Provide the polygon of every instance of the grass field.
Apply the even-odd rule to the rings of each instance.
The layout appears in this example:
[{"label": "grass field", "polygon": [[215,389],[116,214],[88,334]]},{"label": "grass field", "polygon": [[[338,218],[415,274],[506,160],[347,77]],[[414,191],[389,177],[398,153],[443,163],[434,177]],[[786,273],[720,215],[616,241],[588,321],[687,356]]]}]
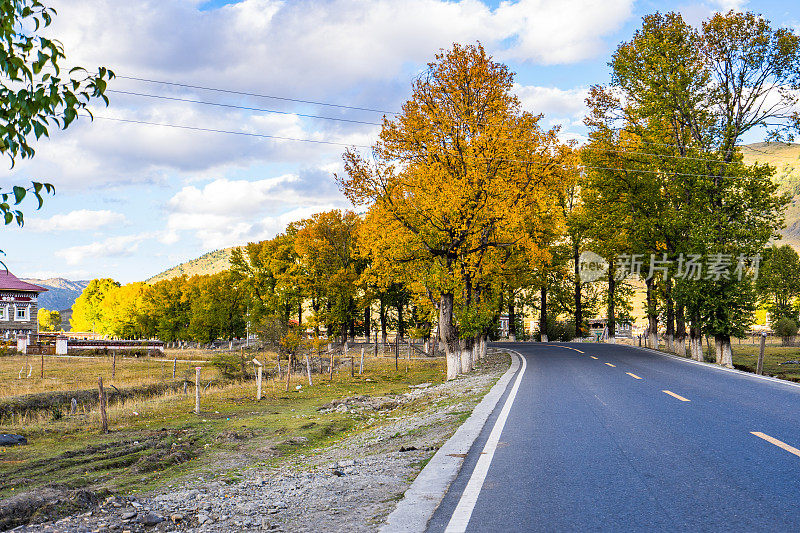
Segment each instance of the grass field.
[{"label": "grass field", "polygon": [[[764,364],[764,374],[794,381],[800,381],[800,363],[782,364],[788,361],[800,361],[800,347],[786,347],[778,345],[767,345],[765,349]],[[734,344],[732,345],[734,365],[739,369],[755,372],[759,350],[759,346],[755,344]]]},{"label": "grass field", "polygon": [[[306,375],[294,375],[287,393],[285,381],[265,380],[262,401],[255,400],[255,381],[212,385],[202,396],[201,415],[194,414],[194,390],[170,392],[151,398],[121,401],[108,408],[110,434],[99,432],[99,414],[97,409],[56,418],[43,416],[0,426],[0,433],[21,433],[29,439],[27,446],[0,449],[0,498],[52,483],[55,473],[60,483],[72,488],[86,488],[94,491],[133,492],[168,483],[174,478],[214,467],[224,460],[225,452],[235,449],[252,457],[252,464],[267,464],[279,457],[318,446],[347,432],[374,423],[391,413],[391,409],[371,417],[337,412],[319,413],[318,408],[334,399],[359,395],[384,396],[409,392],[409,385],[444,380],[444,359],[415,359],[401,362],[397,371],[393,359],[368,357],[366,361],[364,375],[351,377],[349,365],[340,366],[331,381],[327,375],[313,374],[314,384],[309,387]],[[45,368],[46,376],[63,384],[95,385],[98,372],[110,376],[109,362],[105,357],[94,361],[65,361]],[[120,383],[138,383],[171,373],[171,362],[163,370],[160,363],[127,359],[116,367]],[[4,358],[0,363],[3,387],[18,379],[18,358]],[[17,390],[25,390],[20,384],[13,384]]]},{"label": "grass field", "polygon": [[[114,377],[112,379],[112,356],[79,357],[65,356],[44,356],[44,378],[42,378],[42,358],[38,356],[17,356],[0,357],[0,398],[20,395],[56,391],[89,389],[97,386],[98,376],[102,376],[105,384],[120,387],[134,387],[172,380],[173,362],[149,357],[116,357]],[[213,379],[218,377],[217,370],[207,363],[198,363],[178,360],[176,364],[176,378],[194,378],[194,366],[203,366],[203,378]]]}]

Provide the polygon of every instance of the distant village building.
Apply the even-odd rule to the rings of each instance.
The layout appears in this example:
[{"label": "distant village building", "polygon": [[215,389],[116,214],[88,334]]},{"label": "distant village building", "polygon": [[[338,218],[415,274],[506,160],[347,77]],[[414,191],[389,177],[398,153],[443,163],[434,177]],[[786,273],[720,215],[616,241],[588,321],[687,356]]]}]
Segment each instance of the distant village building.
[{"label": "distant village building", "polygon": [[37,314],[38,310],[38,295],[48,289],[22,281],[6,270],[0,268],[0,337],[8,339],[14,338],[18,335],[35,334],[38,330]]},{"label": "distant village building", "polygon": [[[597,318],[595,319],[589,319],[590,334],[594,336],[599,340],[605,340],[608,336],[608,321],[604,318]],[[620,338],[632,338],[633,334],[632,329],[632,324],[627,319],[617,319],[615,322],[615,337]]]}]

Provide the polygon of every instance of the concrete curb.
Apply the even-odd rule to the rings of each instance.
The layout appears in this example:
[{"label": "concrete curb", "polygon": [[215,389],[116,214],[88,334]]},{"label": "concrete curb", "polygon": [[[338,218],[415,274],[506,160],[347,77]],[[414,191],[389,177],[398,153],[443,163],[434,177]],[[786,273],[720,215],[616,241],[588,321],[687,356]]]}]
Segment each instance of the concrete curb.
[{"label": "concrete curb", "polygon": [[420,533],[425,531],[428,523],[444,497],[448,489],[457,476],[464,462],[464,458],[479,435],[513,377],[521,366],[522,357],[514,350],[503,350],[513,354],[511,366],[500,378],[475,408],[470,416],[435,454],[407,490],[403,497],[380,530],[381,533]]}]

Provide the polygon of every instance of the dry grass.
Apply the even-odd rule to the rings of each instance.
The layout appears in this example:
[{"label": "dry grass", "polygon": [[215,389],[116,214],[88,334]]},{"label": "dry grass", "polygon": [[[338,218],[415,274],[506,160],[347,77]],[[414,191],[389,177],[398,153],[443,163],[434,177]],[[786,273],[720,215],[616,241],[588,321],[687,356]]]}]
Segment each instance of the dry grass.
[{"label": "dry grass", "polygon": [[[229,449],[239,449],[240,443],[226,444],[232,431],[256,437],[251,452],[266,462],[302,450],[308,450],[371,424],[379,424],[393,413],[392,409],[365,415],[335,412],[319,413],[318,407],[336,398],[360,395],[382,396],[407,392],[410,385],[426,382],[441,382],[444,378],[444,358],[400,360],[397,371],[393,359],[366,357],[364,374],[351,376],[349,362],[343,362],[334,373],[332,381],[327,374],[313,374],[313,385],[309,386],[306,374],[294,373],[287,388],[285,380],[264,379],[262,400],[256,400],[255,380],[214,384],[201,393],[201,414],[194,414],[194,390],[169,392],[146,398],[129,398],[108,407],[109,435],[100,434],[98,409],[86,407],[74,415],[64,413],[58,417],[45,412],[5,421],[0,431],[26,435],[29,446],[0,449],[0,499],[18,491],[52,483],[52,468],[60,468],[59,482],[71,487],[107,488],[114,491],[130,492],[168,483],[170,479],[198,469],[215,469]],[[112,461],[102,447],[110,443],[122,449],[143,442],[162,443],[182,436],[192,460],[174,466],[166,459],[154,454],[153,461],[164,460],[163,464],[145,474]],[[132,373],[131,379],[159,378],[160,366],[144,360],[124,361],[143,369],[140,378]],[[149,445],[145,450],[135,449],[129,453],[134,460],[158,452]],[[303,437],[303,446],[285,443],[291,437]],[[103,359],[97,362],[79,363],[73,360],[66,363],[108,365],[108,360]],[[4,359],[0,365],[13,369],[19,361],[12,365]],[[417,409],[413,403],[397,409]],[[97,373],[97,367],[90,367],[83,371]]]},{"label": "dry grass", "polygon": [[[63,356],[44,356],[44,378],[40,378],[42,359],[38,356],[9,356],[0,358],[0,398],[36,393],[92,389],[97,386],[98,376],[102,376],[105,384],[122,388],[143,386],[172,380],[172,361],[158,360],[148,357],[117,357],[115,374],[112,379],[112,356],[81,357]],[[202,366],[204,378],[213,379],[218,378],[218,371],[208,363],[200,364],[178,360],[176,367],[176,378],[194,378],[194,366]]]}]

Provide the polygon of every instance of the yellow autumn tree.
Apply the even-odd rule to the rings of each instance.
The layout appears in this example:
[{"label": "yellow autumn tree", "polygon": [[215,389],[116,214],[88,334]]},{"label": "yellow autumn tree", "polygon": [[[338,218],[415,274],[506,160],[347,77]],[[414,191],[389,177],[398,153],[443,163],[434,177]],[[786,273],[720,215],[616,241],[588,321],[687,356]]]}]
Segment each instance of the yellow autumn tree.
[{"label": "yellow autumn tree", "polygon": [[504,64],[495,62],[480,45],[456,46],[439,53],[412,85],[412,95],[396,118],[385,118],[379,140],[374,146],[371,161],[352,149],[344,154],[345,174],[336,177],[342,190],[355,205],[369,206],[371,249],[389,251],[389,257],[418,281],[422,275],[438,306],[440,336],[446,347],[448,380],[470,365],[464,363],[460,338],[469,341],[470,324],[460,324],[457,318],[470,316],[457,310],[468,308],[488,250],[520,245],[533,252],[540,248],[533,228],[546,224],[557,224],[556,194],[564,173],[572,170],[554,130],[544,131],[540,125],[541,116],[523,111],[516,96],[512,93],[513,75]]}]

